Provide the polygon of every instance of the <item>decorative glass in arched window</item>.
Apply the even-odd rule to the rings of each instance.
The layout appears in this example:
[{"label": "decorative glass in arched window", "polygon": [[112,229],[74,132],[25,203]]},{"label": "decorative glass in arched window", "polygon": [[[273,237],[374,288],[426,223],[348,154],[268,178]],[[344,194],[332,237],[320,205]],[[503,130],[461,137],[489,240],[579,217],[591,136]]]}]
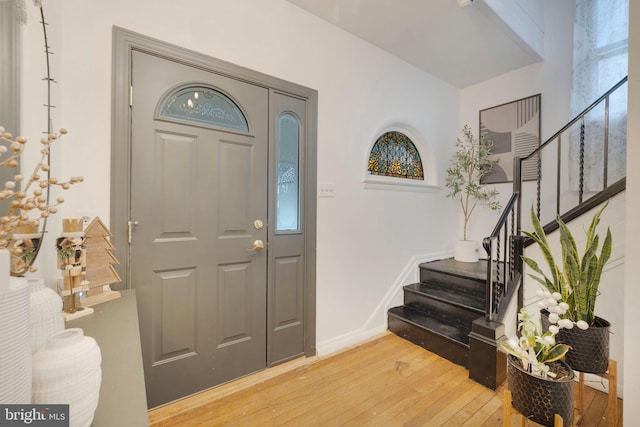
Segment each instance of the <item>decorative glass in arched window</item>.
[{"label": "decorative glass in arched window", "polygon": [[368,174],[379,175],[410,179],[424,180],[424,172],[422,162],[419,153],[411,139],[401,132],[395,131],[389,131],[381,135],[376,141],[369,155]]},{"label": "decorative glass in arched window", "polygon": [[157,110],[158,118],[168,119],[175,122],[187,122],[242,131],[249,131],[246,118],[236,103],[227,96],[214,88],[202,85],[190,85],[176,89],[164,96]]}]

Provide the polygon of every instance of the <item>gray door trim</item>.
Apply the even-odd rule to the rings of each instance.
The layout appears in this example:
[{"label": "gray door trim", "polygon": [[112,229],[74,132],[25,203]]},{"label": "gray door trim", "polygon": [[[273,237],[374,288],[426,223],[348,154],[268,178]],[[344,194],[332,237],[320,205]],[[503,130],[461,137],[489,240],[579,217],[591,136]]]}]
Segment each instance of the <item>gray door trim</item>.
[{"label": "gray door trim", "polygon": [[307,110],[305,164],[304,216],[302,220],[305,230],[305,264],[304,279],[306,283],[304,300],[305,338],[305,354],[313,357],[316,353],[316,208],[317,176],[317,110],[318,96],[317,91],[186,49],[118,27],[114,25],[112,38],[113,42],[111,152],[111,201],[110,222],[113,243],[116,248],[114,255],[122,262],[116,267],[123,281],[119,288],[131,288],[128,237],[130,214],[130,170],[131,126],[130,103],[131,71],[131,55],[134,50],[142,51],[267,88],[281,91],[306,100]]}]

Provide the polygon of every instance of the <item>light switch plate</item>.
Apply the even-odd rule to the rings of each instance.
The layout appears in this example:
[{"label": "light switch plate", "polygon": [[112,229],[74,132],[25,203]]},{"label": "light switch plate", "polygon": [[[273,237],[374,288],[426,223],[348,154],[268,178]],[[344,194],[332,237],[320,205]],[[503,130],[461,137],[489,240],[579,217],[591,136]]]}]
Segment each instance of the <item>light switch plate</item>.
[{"label": "light switch plate", "polygon": [[320,183],[319,186],[319,192],[318,196],[322,198],[334,198],[335,196],[335,184],[333,183]]}]

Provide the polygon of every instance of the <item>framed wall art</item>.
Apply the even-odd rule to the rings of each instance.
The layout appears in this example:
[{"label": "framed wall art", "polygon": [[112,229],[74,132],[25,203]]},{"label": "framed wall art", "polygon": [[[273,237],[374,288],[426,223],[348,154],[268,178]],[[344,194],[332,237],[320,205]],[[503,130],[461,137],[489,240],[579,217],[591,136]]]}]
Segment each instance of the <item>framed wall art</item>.
[{"label": "framed wall art", "polygon": [[[541,124],[540,115],[540,108],[541,94],[531,96],[479,111],[480,135],[483,135],[493,143],[492,153],[491,157],[499,161],[490,173],[484,176],[481,182],[487,184],[509,182],[513,182],[513,158],[517,156],[522,158],[528,155],[540,145]],[[536,180],[537,174],[538,155],[522,163],[522,180]]]}]

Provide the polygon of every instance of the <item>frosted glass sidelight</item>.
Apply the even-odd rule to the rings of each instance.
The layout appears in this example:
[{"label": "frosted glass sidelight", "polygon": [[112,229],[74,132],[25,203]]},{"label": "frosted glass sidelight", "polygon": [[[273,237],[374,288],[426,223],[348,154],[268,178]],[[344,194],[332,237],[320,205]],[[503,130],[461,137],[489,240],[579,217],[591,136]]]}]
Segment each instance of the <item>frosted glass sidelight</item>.
[{"label": "frosted glass sidelight", "polygon": [[298,118],[291,113],[287,112],[279,115],[277,126],[277,164],[276,225],[277,231],[284,231],[299,230],[299,162],[300,126]]},{"label": "frosted glass sidelight", "polygon": [[210,87],[199,85],[180,88],[167,94],[160,103],[157,113],[157,117],[180,122],[185,121],[243,131],[249,131],[246,118],[235,102],[222,93]]}]

